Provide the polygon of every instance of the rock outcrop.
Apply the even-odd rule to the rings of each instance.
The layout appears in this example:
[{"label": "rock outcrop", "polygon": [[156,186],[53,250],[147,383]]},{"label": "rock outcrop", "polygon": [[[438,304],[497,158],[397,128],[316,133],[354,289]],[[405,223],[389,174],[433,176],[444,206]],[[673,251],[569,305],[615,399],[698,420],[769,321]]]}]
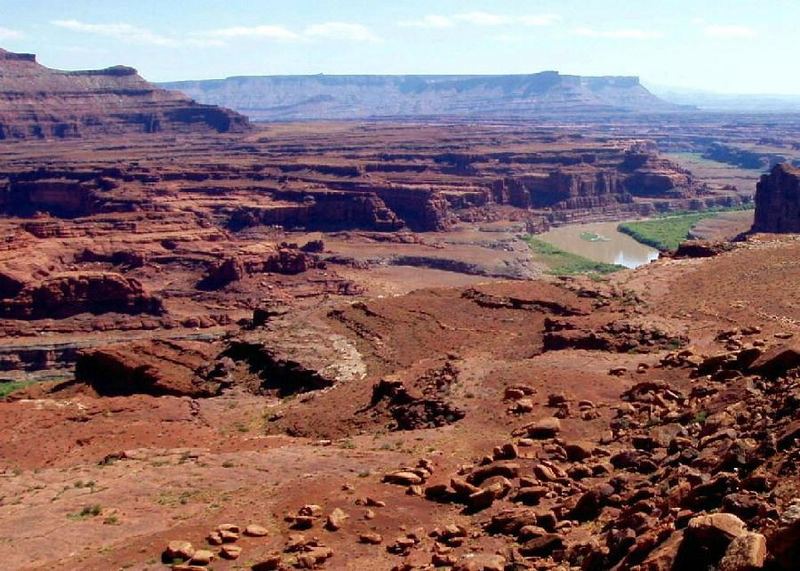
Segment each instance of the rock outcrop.
[{"label": "rock outcrop", "polygon": [[206,275],[198,286],[202,289],[219,289],[233,282],[239,281],[248,275],[263,273],[274,273],[286,275],[294,275],[303,273],[312,268],[325,266],[315,256],[302,251],[293,244],[282,244],[277,250],[267,255],[251,254],[233,254],[212,264],[209,268]]},{"label": "rock outcrop", "polygon": [[793,167],[787,164],[779,164],[774,167],[770,173],[762,176],[758,184],[755,199],[756,208],[754,222],[752,232],[777,233],[800,233],[800,168]]},{"label": "rock outcrop", "polygon": [[215,395],[228,385],[228,371],[225,366],[227,362],[222,360],[214,366],[208,365],[216,353],[213,345],[195,342],[163,341],[154,341],[118,345],[86,350],[77,355],[75,378],[79,382],[88,384],[103,396],[111,396],[141,394],[204,397]]},{"label": "rock outcrop", "polygon": [[39,282],[22,283],[6,279],[6,299],[0,299],[0,317],[8,319],[24,319],[63,318],[82,313],[92,313],[96,314],[113,312],[118,313],[159,315],[164,311],[161,299],[148,293],[138,280],[113,273],[101,272],[97,273],[67,273],[51,276]]},{"label": "rock outcrop", "polygon": [[62,138],[104,134],[173,132],[229,132],[246,130],[250,124],[246,118],[232,111],[215,106],[199,104],[182,94],[161,89],[142,79],[132,67],[117,66],[101,70],[79,71],[61,71],[48,68],[37,63],[34,55],[14,53],[0,49],[0,139],[41,138]]}]

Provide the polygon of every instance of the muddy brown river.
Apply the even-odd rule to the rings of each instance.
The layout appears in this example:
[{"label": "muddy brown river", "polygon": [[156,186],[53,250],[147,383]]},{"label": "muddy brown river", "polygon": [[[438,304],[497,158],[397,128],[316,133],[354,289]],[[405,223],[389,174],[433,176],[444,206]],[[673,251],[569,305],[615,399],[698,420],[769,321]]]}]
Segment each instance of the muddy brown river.
[{"label": "muddy brown river", "polygon": [[648,263],[658,258],[659,254],[658,250],[640,243],[629,236],[617,230],[618,222],[604,222],[600,223],[577,224],[560,227],[536,236],[536,237],[554,245],[563,250],[580,255],[594,261],[617,264],[630,268],[634,268]]}]

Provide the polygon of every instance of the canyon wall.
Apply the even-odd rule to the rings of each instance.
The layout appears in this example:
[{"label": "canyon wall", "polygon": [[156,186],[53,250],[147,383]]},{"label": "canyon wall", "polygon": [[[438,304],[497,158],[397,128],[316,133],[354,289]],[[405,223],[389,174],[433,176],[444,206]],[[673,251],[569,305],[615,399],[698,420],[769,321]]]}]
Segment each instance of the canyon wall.
[{"label": "canyon wall", "polygon": [[762,176],[758,184],[755,199],[756,208],[754,222],[752,229],[754,232],[777,233],[800,233],[800,169],[786,164],[779,164],[774,167],[770,173]]}]

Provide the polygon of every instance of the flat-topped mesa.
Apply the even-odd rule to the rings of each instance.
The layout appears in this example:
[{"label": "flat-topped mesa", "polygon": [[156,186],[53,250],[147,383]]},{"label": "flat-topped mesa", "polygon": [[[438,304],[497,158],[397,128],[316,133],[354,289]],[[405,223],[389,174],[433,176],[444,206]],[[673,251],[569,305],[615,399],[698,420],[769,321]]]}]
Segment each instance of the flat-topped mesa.
[{"label": "flat-topped mesa", "polygon": [[754,223],[752,227],[752,232],[777,233],[800,233],[800,169],[783,163],[775,166],[770,173],[762,176],[757,186],[755,201],[756,206],[755,211]]},{"label": "flat-topped mesa", "polygon": [[13,61],[36,62],[36,58],[35,54],[25,53],[16,53],[7,51],[0,48],[0,60]]},{"label": "flat-topped mesa", "polygon": [[181,93],[173,92],[154,86],[139,76],[135,69],[125,66],[115,66],[100,70],[66,71],[51,69],[39,64],[33,54],[19,54],[0,49],[0,139],[58,138],[118,134],[146,133],[233,132],[249,129],[249,121],[244,117],[227,109],[197,103]]},{"label": "flat-topped mesa", "polygon": [[680,106],[661,100],[642,86],[637,77],[588,77],[560,74],[554,70],[539,73],[507,75],[340,75],[235,77],[219,80],[187,81],[161,84],[166,88],[179,90],[204,103],[222,105],[236,110],[255,120],[319,119],[343,119],[381,117],[461,116],[468,117],[525,117],[553,114],[578,113],[672,112],[682,110]]}]

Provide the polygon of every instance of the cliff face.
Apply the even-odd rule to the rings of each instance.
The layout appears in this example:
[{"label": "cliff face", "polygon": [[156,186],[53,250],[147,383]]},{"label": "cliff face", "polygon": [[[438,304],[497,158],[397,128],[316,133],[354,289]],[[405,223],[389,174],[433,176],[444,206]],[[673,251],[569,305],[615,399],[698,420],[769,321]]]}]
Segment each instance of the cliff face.
[{"label": "cliff face", "polygon": [[754,232],[781,233],[800,233],[800,169],[786,164],[779,164],[774,167],[770,173],[762,176],[758,184],[755,199],[756,205],[754,223],[752,228]]},{"label": "cliff face", "polygon": [[72,272],[48,278],[40,282],[31,281],[27,283],[5,273],[2,281],[6,284],[0,298],[0,314],[2,318],[23,319],[63,318],[85,312],[97,314],[112,312],[132,314],[145,314],[159,315],[164,311],[161,299],[148,293],[139,281],[114,273],[103,272],[95,273]]},{"label": "cliff face", "polygon": [[225,132],[246,130],[249,124],[245,117],[226,109],[197,103],[182,94],[161,89],[142,79],[134,69],[122,65],[101,70],[69,72],[51,69],[37,63],[34,55],[13,53],[0,49],[0,139],[77,137],[86,135],[167,132]]},{"label": "cliff face", "polygon": [[204,103],[231,107],[255,120],[320,119],[362,118],[380,116],[404,117],[434,115],[477,116],[525,116],[554,113],[581,113],[635,111],[674,111],[682,108],[659,99],[642,86],[637,77],[587,77],[563,75],[553,71],[527,75],[466,76],[286,76],[236,77],[220,80],[192,81],[165,83],[163,87],[179,90]]}]

